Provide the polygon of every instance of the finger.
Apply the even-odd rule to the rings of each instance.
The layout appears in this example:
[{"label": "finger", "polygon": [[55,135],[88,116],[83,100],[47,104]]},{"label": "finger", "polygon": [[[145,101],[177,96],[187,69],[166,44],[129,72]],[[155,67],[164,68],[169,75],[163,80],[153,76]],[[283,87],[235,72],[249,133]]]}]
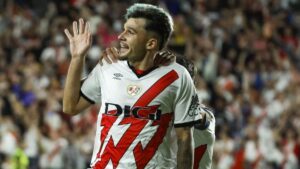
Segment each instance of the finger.
[{"label": "finger", "polygon": [[168,61],[167,65],[171,64],[172,63],[176,62],[176,55],[173,54],[168,57],[168,60],[167,63]]},{"label": "finger", "polygon": [[159,65],[159,59],[160,59],[158,55],[160,54],[156,54],[154,58],[154,65]]},{"label": "finger", "polygon": [[70,30],[66,29],[64,31],[66,35],[69,40],[70,42],[72,38],[72,36],[69,31]]},{"label": "finger", "polygon": [[106,61],[107,63],[112,64],[111,60],[110,59],[109,52],[108,54],[109,50],[107,47],[105,54],[104,56],[103,54],[103,57]]},{"label": "finger", "polygon": [[115,54],[112,52],[112,48],[108,48],[106,49],[108,58],[113,62],[117,62],[113,60],[117,60],[113,58],[117,57],[113,55]]},{"label": "finger", "polygon": [[105,50],[100,57],[99,62],[102,66],[103,64],[103,58],[107,63],[111,64],[111,61],[109,60],[108,59],[107,53],[106,50]]},{"label": "finger", "polygon": [[93,39],[93,37],[91,33],[89,33],[89,37],[90,43],[89,41],[90,45],[92,45]]},{"label": "finger", "polygon": [[87,36],[86,41],[90,47],[92,44],[92,37],[91,33],[88,33]]},{"label": "finger", "polygon": [[163,59],[167,57],[168,53],[167,51],[163,51],[159,53],[158,58],[162,60]]},{"label": "finger", "polygon": [[74,36],[77,35],[78,35],[78,31],[77,22],[75,20],[73,23],[73,32]]},{"label": "finger", "polygon": [[170,65],[170,64],[175,62],[176,60],[176,56],[175,55],[171,53],[172,54],[168,55],[164,64],[165,66]]},{"label": "finger", "polygon": [[90,31],[89,30],[89,23],[86,23],[85,28],[85,32],[83,33],[87,36],[86,41],[90,46],[92,42],[92,36]]},{"label": "finger", "polygon": [[118,51],[117,48],[113,47],[111,49],[112,54],[112,58],[111,58],[113,62],[117,62],[119,57]]},{"label": "finger", "polygon": [[90,32],[89,28],[90,30],[90,26],[89,22],[86,22],[85,27],[84,33],[89,33]]},{"label": "finger", "polygon": [[171,54],[173,53],[168,50],[165,51],[169,54]]},{"label": "finger", "polygon": [[80,18],[79,21],[79,34],[83,33],[84,22],[82,18]]},{"label": "finger", "polygon": [[163,52],[162,53],[162,57],[166,59],[170,60],[174,57],[176,56],[171,52],[169,51],[165,51]]},{"label": "finger", "polygon": [[173,55],[175,56],[171,58],[171,59],[173,63],[176,62],[176,55]]},{"label": "finger", "polygon": [[162,54],[165,52],[158,52],[155,56],[154,61],[156,65],[159,65],[161,63],[162,59]]},{"label": "finger", "polygon": [[170,64],[170,60],[166,59],[168,58],[163,58],[161,61],[160,65],[166,66]]},{"label": "finger", "polygon": [[169,54],[165,51],[161,52],[157,55],[157,64],[161,65],[166,62],[166,58],[168,55]]},{"label": "finger", "polygon": [[162,56],[162,59],[161,64],[165,66],[171,64],[172,62],[172,58],[176,57],[170,52],[169,51],[165,52]]},{"label": "finger", "polygon": [[171,61],[175,56],[174,54],[170,54],[166,56],[166,59]]},{"label": "finger", "polygon": [[161,53],[161,57],[164,58],[168,58],[169,56],[170,55],[171,55],[169,52],[165,51]]},{"label": "finger", "polygon": [[[86,38],[87,43],[90,43],[91,39],[91,32],[89,30],[89,26],[90,26],[88,22],[87,22],[84,24],[83,22],[82,27],[83,30],[83,26],[84,28],[84,32],[82,29],[83,32],[82,32]],[[83,19],[81,20],[83,21]]]}]

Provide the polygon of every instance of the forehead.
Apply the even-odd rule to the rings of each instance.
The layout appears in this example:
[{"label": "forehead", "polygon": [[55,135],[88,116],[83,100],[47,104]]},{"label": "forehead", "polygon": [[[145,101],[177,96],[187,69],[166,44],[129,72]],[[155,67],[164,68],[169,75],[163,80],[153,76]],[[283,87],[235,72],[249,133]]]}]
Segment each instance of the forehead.
[{"label": "forehead", "polygon": [[130,18],[125,22],[124,27],[127,28],[129,27],[137,30],[140,29],[144,29],[144,27],[146,23],[146,19],[142,18]]}]

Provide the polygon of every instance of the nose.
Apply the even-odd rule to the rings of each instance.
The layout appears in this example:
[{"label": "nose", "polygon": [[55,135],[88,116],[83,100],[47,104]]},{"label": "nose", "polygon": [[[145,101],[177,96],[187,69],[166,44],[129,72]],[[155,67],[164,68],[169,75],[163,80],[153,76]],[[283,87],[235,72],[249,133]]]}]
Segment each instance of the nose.
[{"label": "nose", "polygon": [[118,40],[125,40],[124,35],[125,31],[121,32],[118,36]]}]

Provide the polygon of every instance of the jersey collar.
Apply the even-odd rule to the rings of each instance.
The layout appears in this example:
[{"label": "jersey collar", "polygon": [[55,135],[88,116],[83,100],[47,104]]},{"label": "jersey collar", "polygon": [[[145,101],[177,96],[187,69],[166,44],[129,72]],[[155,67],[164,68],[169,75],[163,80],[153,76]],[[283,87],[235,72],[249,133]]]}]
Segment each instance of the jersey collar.
[{"label": "jersey collar", "polygon": [[135,75],[139,78],[140,78],[148,74],[154,70],[154,69],[158,68],[158,66],[154,66],[151,68],[145,71],[140,72],[142,71],[140,70],[135,69],[132,65],[131,66],[127,60],[127,63],[129,67]]}]

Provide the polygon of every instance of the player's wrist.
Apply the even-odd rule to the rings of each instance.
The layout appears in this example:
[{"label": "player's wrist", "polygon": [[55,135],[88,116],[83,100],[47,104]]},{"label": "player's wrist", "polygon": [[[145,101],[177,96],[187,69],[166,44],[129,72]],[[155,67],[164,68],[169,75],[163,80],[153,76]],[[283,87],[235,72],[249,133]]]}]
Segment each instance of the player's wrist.
[{"label": "player's wrist", "polygon": [[73,55],[72,54],[71,61],[84,61],[85,57],[85,55]]}]

